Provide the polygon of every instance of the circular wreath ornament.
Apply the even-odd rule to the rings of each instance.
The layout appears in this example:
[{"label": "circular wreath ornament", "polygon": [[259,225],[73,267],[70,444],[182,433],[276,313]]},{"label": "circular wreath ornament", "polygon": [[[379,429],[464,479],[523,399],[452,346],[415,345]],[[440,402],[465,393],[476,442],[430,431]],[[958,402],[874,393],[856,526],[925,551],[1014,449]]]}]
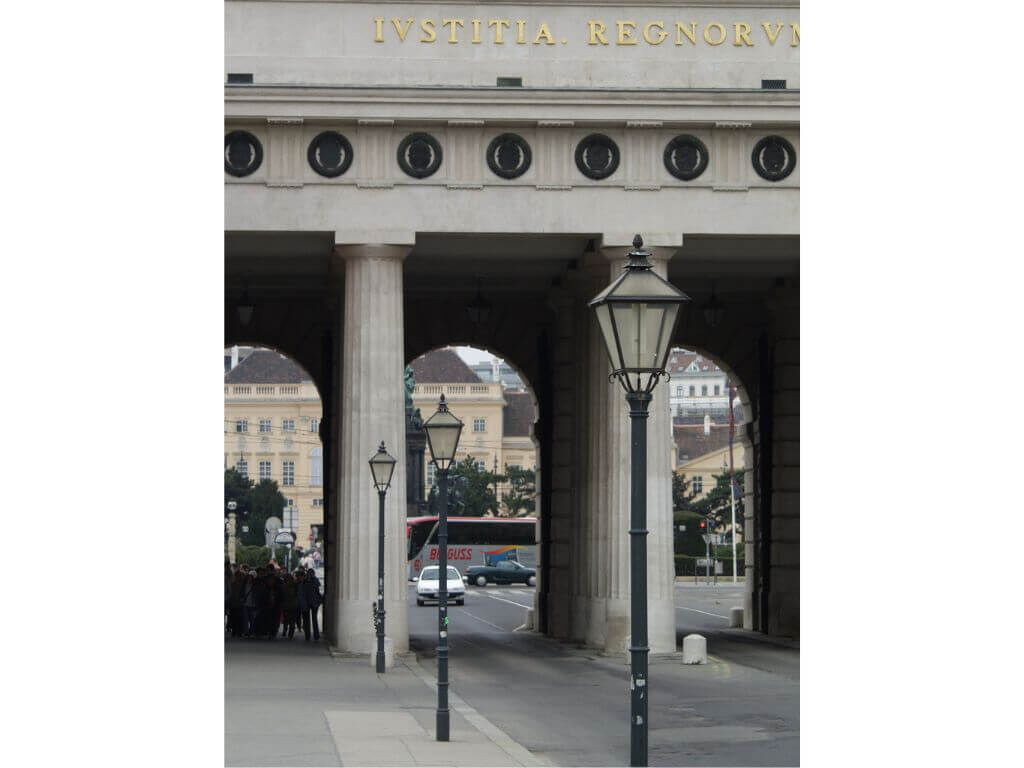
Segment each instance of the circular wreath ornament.
[{"label": "circular wreath ornament", "polygon": [[761,138],[755,146],[752,153],[752,164],[758,175],[769,181],[776,182],[785,178],[791,174],[796,165],[797,159],[796,151],[790,142],[784,138],[774,135]]},{"label": "circular wreath ornament", "polygon": [[494,138],[490,143],[487,150],[487,161],[490,168],[497,176],[507,179],[517,178],[525,173],[530,167],[532,156],[531,150],[527,142],[519,135],[512,133],[505,133]]},{"label": "circular wreath ornament", "polygon": [[577,146],[575,154],[576,164],[581,173],[591,179],[598,180],[606,178],[613,174],[619,165],[619,150],[615,142],[610,138],[602,134],[591,134],[580,141]]},{"label": "circular wreath ornament", "polygon": [[316,136],[310,143],[307,154],[308,162],[315,172],[324,177],[332,178],[340,176],[346,172],[352,163],[353,155],[352,146],[346,137],[334,131],[324,131]]},{"label": "circular wreath ornament", "polygon": [[256,137],[248,131],[236,130],[225,135],[225,170],[228,174],[238,177],[242,177],[250,175],[260,167],[263,157],[262,145]]},{"label": "circular wreath ornament", "polygon": [[398,147],[397,156],[399,166],[408,175],[414,178],[425,178],[431,176],[439,169],[443,158],[441,145],[434,137],[426,133],[412,133],[405,137]]},{"label": "circular wreath ornament", "polygon": [[697,137],[690,135],[679,135],[670,141],[666,147],[663,156],[665,167],[672,176],[684,181],[692,180],[700,176],[706,169],[709,161],[709,153],[704,143]]}]

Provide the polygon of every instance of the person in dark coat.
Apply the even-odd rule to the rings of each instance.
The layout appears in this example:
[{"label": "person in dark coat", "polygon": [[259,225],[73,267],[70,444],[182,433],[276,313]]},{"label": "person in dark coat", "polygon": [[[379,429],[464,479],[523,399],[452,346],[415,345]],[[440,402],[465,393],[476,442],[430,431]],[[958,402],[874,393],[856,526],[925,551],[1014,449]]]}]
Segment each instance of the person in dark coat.
[{"label": "person in dark coat", "polygon": [[281,581],[280,592],[280,601],[283,625],[282,636],[288,635],[289,640],[293,637],[298,620],[299,604],[299,586],[291,574],[285,574]]},{"label": "person in dark coat", "polygon": [[300,611],[302,619],[302,626],[306,641],[310,641],[310,631],[312,631],[314,641],[319,641],[319,630],[317,613],[320,603],[320,584],[314,572],[310,570],[304,573],[304,578],[300,587]]},{"label": "person in dark coat", "polygon": [[253,594],[255,605],[255,614],[252,625],[252,634],[257,637],[267,636],[271,603],[271,593],[267,581],[266,571],[262,567],[257,569],[257,573],[253,587]]},{"label": "person in dark coat", "polygon": [[281,615],[280,592],[280,585],[279,580],[275,572],[268,568],[265,577],[267,592],[267,602],[264,627],[265,633],[268,639],[275,639],[278,633]]},{"label": "person in dark coat", "polygon": [[248,628],[244,604],[247,576],[240,570],[235,573],[230,592],[229,621],[232,637],[238,637],[247,634]]}]

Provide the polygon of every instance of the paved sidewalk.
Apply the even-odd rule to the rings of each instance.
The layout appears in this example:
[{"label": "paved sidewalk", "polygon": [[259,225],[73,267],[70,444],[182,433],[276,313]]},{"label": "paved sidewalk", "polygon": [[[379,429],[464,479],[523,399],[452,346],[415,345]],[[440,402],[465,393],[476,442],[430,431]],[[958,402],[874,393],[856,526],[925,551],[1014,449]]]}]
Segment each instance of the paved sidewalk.
[{"label": "paved sidewalk", "polygon": [[277,639],[273,641],[251,640],[227,640],[225,646],[225,764],[229,766],[386,766],[537,766],[549,764],[530,753],[453,693],[451,697],[450,742],[440,743],[434,740],[436,692],[429,674],[412,656],[398,657],[395,666],[379,677],[365,658],[330,658],[325,645]]}]

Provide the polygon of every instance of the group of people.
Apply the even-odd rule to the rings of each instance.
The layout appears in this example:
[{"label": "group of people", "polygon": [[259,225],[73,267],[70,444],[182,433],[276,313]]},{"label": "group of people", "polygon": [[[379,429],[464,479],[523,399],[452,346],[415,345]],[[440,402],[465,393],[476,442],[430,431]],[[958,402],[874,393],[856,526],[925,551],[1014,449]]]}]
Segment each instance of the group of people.
[{"label": "group of people", "polygon": [[292,639],[297,628],[301,628],[306,641],[319,641],[318,610],[322,602],[320,583],[313,569],[301,566],[290,572],[282,570],[273,563],[253,569],[246,565],[238,566],[225,561],[225,603],[226,633],[233,637],[274,639],[278,636]]}]

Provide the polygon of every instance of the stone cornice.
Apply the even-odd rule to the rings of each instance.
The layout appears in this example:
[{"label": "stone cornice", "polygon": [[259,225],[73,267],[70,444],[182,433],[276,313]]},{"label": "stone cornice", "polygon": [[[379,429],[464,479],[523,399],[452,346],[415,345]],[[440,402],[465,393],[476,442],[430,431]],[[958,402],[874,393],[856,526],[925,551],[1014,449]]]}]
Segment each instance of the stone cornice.
[{"label": "stone cornice", "polygon": [[228,86],[225,90],[225,114],[227,121],[264,120],[269,116],[302,118],[308,123],[320,120],[376,125],[402,122],[447,124],[455,120],[496,125],[526,121],[543,125],[620,125],[662,122],[667,128],[673,125],[718,124],[740,121],[758,126],[777,125],[799,126],[799,90],[769,91],[758,89],[654,89],[616,88],[596,89],[558,88],[420,87],[263,85],[259,86]]},{"label": "stone cornice", "polygon": [[[730,8],[800,8],[800,0],[697,0],[690,2],[675,0],[518,0],[504,4],[509,7],[523,6],[574,7],[604,6],[619,7],[655,7],[723,9]],[[278,3],[324,3],[344,5],[368,5],[384,7],[390,5],[471,5],[480,6],[479,2],[468,0],[402,0],[369,2],[365,0],[272,0]],[[224,0],[228,3],[239,2],[253,2],[257,0]]]}]

